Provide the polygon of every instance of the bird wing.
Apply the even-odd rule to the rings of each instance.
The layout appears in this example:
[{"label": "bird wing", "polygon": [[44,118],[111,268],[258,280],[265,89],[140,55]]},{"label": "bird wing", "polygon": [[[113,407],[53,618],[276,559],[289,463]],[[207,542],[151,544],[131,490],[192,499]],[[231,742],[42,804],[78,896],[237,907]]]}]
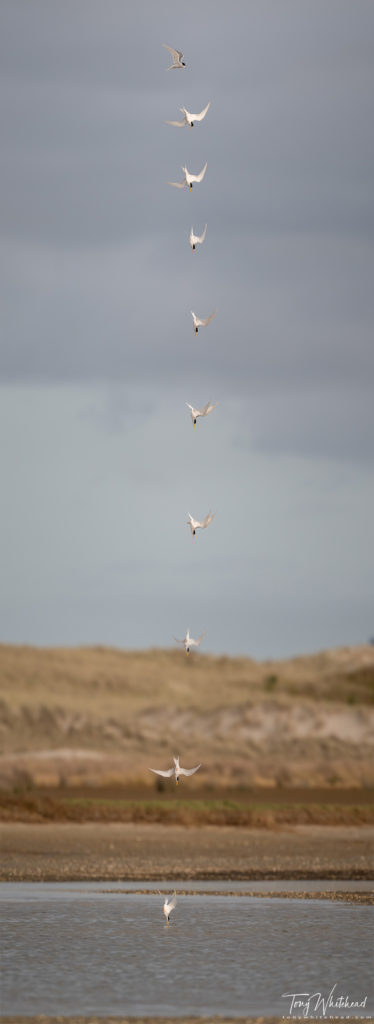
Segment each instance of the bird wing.
[{"label": "bird wing", "polygon": [[166,44],[162,44],[164,48],[168,49],[168,50],[171,54],[172,55],[174,60],[181,60],[183,56],[183,53],[175,49],[170,47]]},{"label": "bird wing", "polygon": [[210,101],[209,101],[206,107],[198,114],[190,114],[191,118],[194,122],[197,121],[201,121],[205,116],[210,106]]},{"label": "bird wing", "polygon": [[191,769],[184,769],[180,767],[179,768],[179,772],[181,775],[190,776],[196,772],[201,766],[200,763],[199,765]]},{"label": "bird wing", "polygon": [[216,314],[217,310],[216,309],[213,313],[203,320],[202,321],[202,325],[206,326],[207,325],[209,324]]},{"label": "bird wing", "polygon": [[198,646],[202,643],[201,642],[205,635],[205,631],[204,629],[202,633],[200,636],[197,640],[190,638],[189,637],[189,642],[190,646]]},{"label": "bird wing", "polygon": [[184,644],[185,643],[185,639],[179,639],[174,636],[174,640],[178,643],[180,644]]},{"label": "bird wing", "polygon": [[211,404],[209,401],[204,407],[202,411],[202,415],[205,416],[209,414],[216,407],[218,403]]},{"label": "bird wing", "polygon": [[180,183],[170,182],[166,182],[170,185],[174,187],[181,188],[185,188],[186,186],[186,181],[184,180]]},{"label": "bird wing", "polygon": [[205,174],[207,166],[206,162],[201,172],[197,175],[190,174],[190,178],[192,181],[199,182],[202,180]]},{"label": "bird wing", "polygon": [[184,119],[181,121],[166,120],[165,123],[175,126],[180,126],[182,127],[186,125],[186,120]]},{"label": "bird wing", "polygon": [[158,775],[167,778],[165,777],[170,777],[172,776],[174,772],[174,768],[165,771],[152,769],[150,768],[149,770],[154,773]]},{"label": "bird wing", "polygon": [[177,901],[176,893],[175,891],[173,895],[170,899],[170,903],[168,900],[165,900],[165,907],[170,911],[174,909]]},{"label": "bird wing", "polygon": [[195,326],[198,326],[201,322],[194,312],[192,310],[191,313],[194,323]]},{"label": "bird wing", "polygon": [[212,513],[208,513],[208,514],[203,520],[201,524],[200,524],[202,528],[206,528],[210,523],[211,522],[215,515],[215,513],[211,514]]},{"label": "bird wing", "polygon": [[200,243],[202,243],[205,239],[207,229],[207,225],[206,223],[203,231],[201,235],[197,237],[197,241]]}]

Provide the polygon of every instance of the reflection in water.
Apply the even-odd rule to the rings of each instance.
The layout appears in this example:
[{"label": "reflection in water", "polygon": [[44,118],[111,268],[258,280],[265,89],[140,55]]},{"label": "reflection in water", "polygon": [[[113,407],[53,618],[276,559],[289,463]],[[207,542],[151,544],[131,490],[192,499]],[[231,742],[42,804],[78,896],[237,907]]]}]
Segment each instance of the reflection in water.
[{"label": "reflection in water", "polygon": [[83,1014],[160,1015],[264,1015],[289,1013],[289,1000],[282,999],[282,993],[321,991],[326,997],[336,982],[335,998],[342,995],[361,1002],[367,996],[366,1007],[350,1013],[366,1015],[373,1011],[370,965],[370,907],[330,902],[219,896],[180,896],[170,926],[165,928],[162,910],[163,899],[155,895],[100,894],[82,883],[77,890],[68,885],[24,887],[24,900],[10,898],[15,885],[2,892],[2,928],[4,939],[2,1000],[2,1014]]}]

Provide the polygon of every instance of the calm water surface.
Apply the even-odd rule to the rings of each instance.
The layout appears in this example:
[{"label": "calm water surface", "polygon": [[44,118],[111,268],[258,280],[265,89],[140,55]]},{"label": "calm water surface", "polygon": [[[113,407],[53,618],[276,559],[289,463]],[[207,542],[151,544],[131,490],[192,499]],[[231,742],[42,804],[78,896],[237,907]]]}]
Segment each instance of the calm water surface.
[{"label": "calm water surface", "polygon": [[[255,1015],[288,1014],[291,1000],[282,998],[282,993],[320,993],[326,999],[335,984],[335,998],[342,996],[361,1002],[367,996],[365,1008],[329,1010],[329,1015],[370,1015],[374,1009],[371,948],[373,915],[371,907],[316,900],[259,899],[243,896],[207,895],[180,895],[169,928],[164,923],[161,898],[155,894],[136,895],[126,883],[127,894],[105,892],[114,885],[91,883],[11,884],[0,887],[2,930],[2,1014],[99,1015]],[[214,886],[224,891],[224,882]],[[318,888],[328,888],[323,880]]]}]

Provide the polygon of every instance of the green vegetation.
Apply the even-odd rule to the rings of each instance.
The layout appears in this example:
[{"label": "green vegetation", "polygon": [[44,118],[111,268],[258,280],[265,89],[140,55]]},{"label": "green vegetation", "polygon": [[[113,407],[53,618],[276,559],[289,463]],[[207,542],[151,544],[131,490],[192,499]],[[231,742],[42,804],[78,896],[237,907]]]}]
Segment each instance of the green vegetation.
[{"label": "green vegetation", "polygon": [[72,792],[60,795],[28,790],[22,793],[18,791],[11,793],[0,793],[0,817],[3,821],[104,822],[137,822],[192,826],[215,825],[265,828],[283,824],[365,824],[374,823],[374,802],[369,791],[350,792],[346,801],[342,799],[334,801],[331,791],[321,798],[321,791],[300,794],[300,800],[295,800],[288,792],[266,793],[252,797],[247,793],[235,794],[235,798],[183,798],[154,795],[135,799],[121,796],[77,795]]}]

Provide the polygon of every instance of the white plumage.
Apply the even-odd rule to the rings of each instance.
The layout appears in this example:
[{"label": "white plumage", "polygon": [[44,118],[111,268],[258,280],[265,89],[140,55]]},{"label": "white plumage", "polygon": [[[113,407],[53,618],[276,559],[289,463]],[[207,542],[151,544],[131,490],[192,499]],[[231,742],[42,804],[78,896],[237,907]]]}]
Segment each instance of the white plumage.
[{"label": "white plumage", "polygon": [[181,767],[179,761],[179,757],[173,757],[174,764],[173,767],[168,770],[164,770],[148,769],[153,773],[166,778],[170,778],[174,776],[176,784],[178,785],[179,778],[182,774],[182,776],[190,776],[196,772],[201,766],[200,764],[192,769],[185,769]]},{"label": "white plumage", "polygon": [[195,520],[190,513],[188,518],[187,523],[191,530],[192,537],[194,537],[196,530],[200,528],[204,529],[210,524],[214,517],[216,513],[210,513],[201,521]]},{"label": "white plumage", "polygon": [[191,227],[189,240],[192,251],[194,252],[197,244],[202,244],[205,240],[207,228],[207,224],[205,224],[204,230],[200,236],[195,234],[194,231],[193,226]]},{"label": "white plumage", "polygon": [[172,897],[166,897],[164,903],[163,908],[163,912],[166,918],[167,925],[169,921],[170,914],[175,907],[177,902],[175,890]]},{"label": "white plumage", "polygon": [[205,116],[210,106],[210,100],[206,107],[198,114],[194,114],[190,112],[183,106],[180,109],[184,115],[183,119],[179,121],[167,120],[166,123],[173,126],[182,127],[189,126],[191,130],[196,122],[201,122]]},{"label": "white plumage", "polygon": [[168,184],[181,189],[188,188],[191,190],[195,181],[197,183],[202,181],[204,177],[206,171],[207,165],[207,161],[199,174],[195,175],[188,171],[187,166],[182,166],[182,170],[184,173],[184,179],[180,182],[168,182]]},{"label": "white plumage", "polygon": [[203,326],[207,326],[209,324],[216,314],[217,310],[216,310],[206,318],[201,318],[196,315],[192,310],[191,313],[193,320],[195,335],[198,333],[198,328]]},{"label": "white plumage", "polygon": [[201,411],[195,408],[187,402],[185,403],[190,410],[190,414],[194,428],[196,425],[197,418],[206,416],[215,409],[218,403],[217,402],[212,404],[208,401]]},{"label": "white plumage", "polygon": [[177,643],[184,645],[187,657],[189,655],[191,647],[199,647],[205,634],[204,630],[197,640],[192,638],[188,628],[185,638],[182,640],[174,637]]},{"label": "white plumage", "polygon": [[172,57],[173,61],[171,66],[166,70],[178,69],[182,69],[186,67],[185,63],[182,59],[183,57],[183,53],[171,47],[166,44],[162,44],[170,53]]}]

